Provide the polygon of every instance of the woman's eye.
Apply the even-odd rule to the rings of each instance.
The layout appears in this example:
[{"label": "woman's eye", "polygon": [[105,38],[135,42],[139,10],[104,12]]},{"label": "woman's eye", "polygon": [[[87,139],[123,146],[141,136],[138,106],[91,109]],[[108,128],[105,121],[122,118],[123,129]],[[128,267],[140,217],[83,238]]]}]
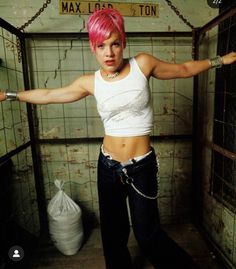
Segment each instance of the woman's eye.
[{"label": "woman's eye", "polygon": [[120,45],[120,43],[118,42],[116,42],[112,44],[116,47],[119,47]]}]

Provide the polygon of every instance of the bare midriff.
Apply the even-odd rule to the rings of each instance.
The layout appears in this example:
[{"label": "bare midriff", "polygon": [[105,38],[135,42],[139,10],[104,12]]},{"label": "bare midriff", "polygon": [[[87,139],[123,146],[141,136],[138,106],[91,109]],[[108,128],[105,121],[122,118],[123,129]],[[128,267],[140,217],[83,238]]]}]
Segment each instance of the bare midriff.
[{"label": "bare midriff", "polygon": [[104,151],[109,154],[112,158],[112,159],[116,160],[120,162],[124,162],[135,157],[141,156],[145,154],[150,151],[151,148],[150,143],[150,136],[148,135],[141,136],[127,137],[117,137],[105,135],[103,142]]}]

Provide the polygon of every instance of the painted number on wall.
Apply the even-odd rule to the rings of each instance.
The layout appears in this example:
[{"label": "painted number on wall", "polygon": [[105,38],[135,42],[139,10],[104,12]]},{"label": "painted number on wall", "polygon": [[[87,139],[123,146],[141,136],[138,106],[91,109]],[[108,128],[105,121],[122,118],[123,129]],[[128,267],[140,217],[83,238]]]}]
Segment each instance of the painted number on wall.
[{"label": "painted number on wall", "polygon": [[61,14],[84,14],[84,15],[93,13],[95,10],[99,10],[105,8],[114,8],[120,11],[120,12],[123,16],[146,17],[158,17],[159,13],[158,4],[144,3],[129,3],[107,2],[97,2],[93,1],[89,2],[72,0],[59,0],[60,15]]}]

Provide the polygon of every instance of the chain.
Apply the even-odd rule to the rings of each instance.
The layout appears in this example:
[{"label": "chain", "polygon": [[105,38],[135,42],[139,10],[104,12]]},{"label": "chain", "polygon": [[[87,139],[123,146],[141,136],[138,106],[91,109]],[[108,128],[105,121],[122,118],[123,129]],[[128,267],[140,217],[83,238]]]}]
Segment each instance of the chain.
[{"label": "chain", "polygon": [[[145,198],[150,200],[154,200],[158,198],[158,188],[157,190],[157,194],[154,196],[150,196],[141,192],[140,190],[136,188],[133,182],[134,182],[133,178],[128,175],[127,173],[127,169],[124,167],[122,170],[122,171],[126,177],[126,184],[127,184],[131,185],[134,190],[141,196]],[[156,161],[157,159],[157,183],[159,183],[160,174],[159,174],[160,172],[160,168],[159,159],[157,156]]]},{"label": "chain", "polygon": [[39,17],[42,12],[44,12],[44,11],[51,2],[51,0],[46,0],[46,1],[43,5],[38,11],[37,13],[36,11],[36,14],[20,27],[18,28],[20,31],[24,31],[24,29],[28,26],[38,17]]},{"label": "chain", "polygon": [[176,14],[181,20],[193,30],[195,27],[185,18],[184,17],[177,8],[177,7],[174,6],[170,0],[165,0],[167,3]]},{"label": "chain", "polygon": [[[29,26],[32,22],[40,16],[40,14],[44,12],[44,11],[51,2],[51,0],[46,0],[46,1],[43,5],[36,13],[36,14],[31,17],[27,22],[22,25],[23,26],[18,27],[19,30],[24,32],[24,29]],[[18,55],[18,61],[20,64],[21,60],[21,51],[20,42],[19,38],[17,38],[16,43]]]},{"label": "chain", "polygon": [[130,184],[137,193],[143,197],[150,200],[154,200],[158,198],[158,194],[157,194],[154,196],[149,196],[145,194],[138,190],[132,182]]}]

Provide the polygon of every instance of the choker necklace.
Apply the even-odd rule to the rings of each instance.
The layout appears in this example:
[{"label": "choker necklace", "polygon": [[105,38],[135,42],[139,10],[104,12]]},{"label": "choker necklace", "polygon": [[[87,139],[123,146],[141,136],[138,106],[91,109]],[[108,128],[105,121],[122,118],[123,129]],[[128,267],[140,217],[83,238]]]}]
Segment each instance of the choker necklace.
[{"label": "choker necklace", "polygon": [[121,72],[116,71],[118,72],[116,72],[112,74],[108,73],[107,75],[106,73],[106,77],[110,79],[116,78],[120,73]]}]

